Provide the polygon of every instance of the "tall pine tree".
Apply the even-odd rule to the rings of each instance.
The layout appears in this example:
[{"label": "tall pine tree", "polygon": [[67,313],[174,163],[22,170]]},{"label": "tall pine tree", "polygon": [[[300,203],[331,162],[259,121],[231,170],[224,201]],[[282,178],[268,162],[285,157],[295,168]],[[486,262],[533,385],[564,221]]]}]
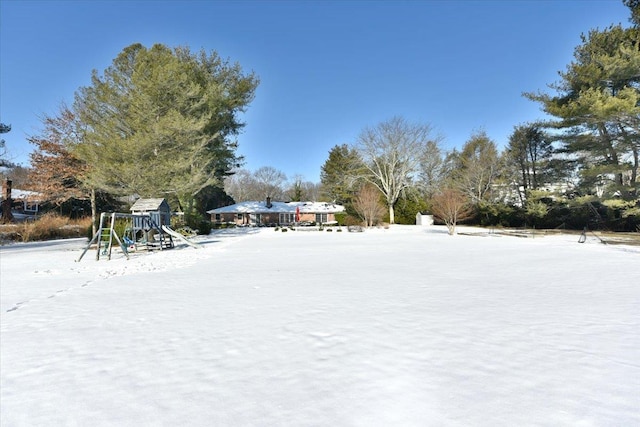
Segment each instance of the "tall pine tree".
[{"label": "tall pine tree", "polygon": [[101,75],[94,71],[91,85],[81,88],[76,95],[75,109],[87,130],[83,140],[74,153],[91,167],[85,178],[91,186],[116,194],[149,197],[177,197],[183,207],[193,205],[192,200],[202,190],[210,186],[221,186],[223,177],[240,164],[241,159],[236,153],[237,143],[235,139],[244,125],[239,119],[239,113],[244,112],[253,97],[259,80],[253,73],[245,75],[240,66],[223,60],[214,52],[193,53],[187,48],[172,48],[157,44],[148,49],[138,43],[124,49]]},{"label": "tall pine tree", "polygon": [[540,93],[527,95],[530,99],[540,102],[546,112],[557,119],[550,126],[564,131],[561,141],[563,151],[571,155],[579,162],[583,186],[588,190],[596,182],[604,180],[609,182],[609,195],[618,192],[629,198],[635,198],[637,194],[640,162],[640,27],[623,28],[620,24],[603,30],[593,30],[582,36],[582,44],[575,49],[574,59],[568,66],[566,71],[560,74],[562,80],[552,87],[558,92],[554,95]]}]

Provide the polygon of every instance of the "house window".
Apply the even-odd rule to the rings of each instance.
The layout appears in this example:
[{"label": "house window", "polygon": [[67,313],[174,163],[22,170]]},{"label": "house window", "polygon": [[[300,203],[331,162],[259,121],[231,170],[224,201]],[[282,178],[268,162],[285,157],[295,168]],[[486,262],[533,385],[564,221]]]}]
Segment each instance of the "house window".
[{"label": "house window", "polygon": [[316,213],[316,223],[321,224],[328,222],[328,220],[327,213]]},{"label": "house window", "polygon": [[280,225],[281,224],[289,224],[295,222],[295,214],[291,213],[280,213],[279,218]]},{"label": "house window", "polygon": [[37,213],[38,211],[38,204],[36,203],[24,202],[24,212],[30,212]]},{"label": "house window", "polygon": [[242,213],[238,213],[237,215],[237,219],[240,220],[244,219],[243,218],[243,217]]},{"label": "house window", "polygon": [[215,220],[216,222],[220,222],[221,220],[221,214],[217,213],[215,215]]}]

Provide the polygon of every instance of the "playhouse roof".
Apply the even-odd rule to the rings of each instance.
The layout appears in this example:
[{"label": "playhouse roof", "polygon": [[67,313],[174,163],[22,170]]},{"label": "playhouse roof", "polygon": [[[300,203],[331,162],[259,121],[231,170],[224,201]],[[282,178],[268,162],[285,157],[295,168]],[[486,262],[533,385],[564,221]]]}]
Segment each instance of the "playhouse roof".
[{"label": "playhouse roof", "polygon": [[136,201],[133,205],[130,210],[133,211],[143,212],[156,211],[162,210],[162,208],[169,211],[169,206],[167,201],[163,198],[149,198],[145,199],[141,198]]}]

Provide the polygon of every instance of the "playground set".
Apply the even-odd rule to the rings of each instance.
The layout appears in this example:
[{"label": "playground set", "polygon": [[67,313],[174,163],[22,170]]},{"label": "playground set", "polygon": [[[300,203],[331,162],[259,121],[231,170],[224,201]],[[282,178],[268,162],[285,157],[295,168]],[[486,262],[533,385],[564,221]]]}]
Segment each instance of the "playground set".
[{"label": "playground set", "polygon": [[[101,255],[110,260],[115,240],[128,260],[130,250],[162,250],[174,248],[174,239],[199,249],[199,245],[188,240],[181,234],[170,228],[170,213],[168,205],[164,199],[139,199],[131,208],[132,214],[112,212],[114,213],[101,213],[98,230],[80,256],[77,261],[81,260],[92,245],[96,244],[96,260],[99,260]],[[123,230],[118,234],[118,229]]]}]

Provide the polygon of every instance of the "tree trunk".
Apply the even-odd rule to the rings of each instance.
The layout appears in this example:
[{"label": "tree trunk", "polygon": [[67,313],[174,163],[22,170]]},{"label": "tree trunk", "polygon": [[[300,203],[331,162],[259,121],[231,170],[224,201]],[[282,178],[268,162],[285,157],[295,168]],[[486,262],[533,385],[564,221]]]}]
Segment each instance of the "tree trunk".
[{"label": "tree trunk", "polygon": [[394,220],[395,220],[394,215],[394,209],[393,204],[389,204],[389,220],[390,224],[394,224],[395,223]]},{"label": "tree trunk", "polygon": [[634,163],[633,163],[631,179],[631,185],[634,186],[634,185],[637,181],[638,174],[638,170],[640,163],[640,155],[637,149],[634,147],[632,151],[633,153]]},{"label": "tree trunk", "polygon": [[93,235],[94,237],[97,232],[97,227],[96,223],[97,219],[97,209],[96,198],[95,189],[92,188],[90,191],[91,214],[92,224],[92,237]]},{"label": "tree trunk", "polygon": [[[606,145],[606,149],[609,156],[609,162],[617,167],[619,166],[619,157],[617,152],[606,128],[602,124],[598,126],[600,134]],[[623,186],[623,174],[619,172],[614,174],[616,178],[615,180],[616,184]]]},{"label": "tree trunk", "polygon": [[619,125],[619,128],[624,140],[630,144],[633,157],[633,162],[631,172],[630,186],[631,188],[630,192],[633,194],[635,193],[635,184],[637,181],[638,174],[638,170],[640,165],[640,154],[638,148],[634,143],[630,143],[630,138],[628,134],[622,125]]},{"label": "tree trunk", "polygon": [[9,223],[13,221],[13,216],[11,212],[12,202],[12,180],[7,179],[5,183],[5,196],[2,202],[2,210],[1,223]]}]

